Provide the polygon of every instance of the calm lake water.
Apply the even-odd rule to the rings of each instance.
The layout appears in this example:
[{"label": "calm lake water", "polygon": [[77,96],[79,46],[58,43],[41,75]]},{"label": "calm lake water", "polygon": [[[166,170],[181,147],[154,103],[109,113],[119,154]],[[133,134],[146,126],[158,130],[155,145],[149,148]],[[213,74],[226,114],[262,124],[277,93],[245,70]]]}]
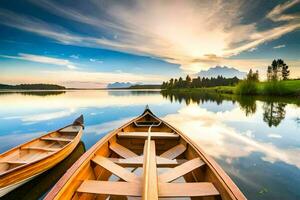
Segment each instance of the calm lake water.
[{"label": "calm lake water", "polygon": [[[0,149],[1,153],[17,145],[41,135],[48,131],[59,128],[71,122],[82,113],[84,115],[86,127],[82,139],[82,144],[72,156],[74,161],[83,153],[84,149],[88,149],[106,134],[142,112],[147,103],[155,114],[181,130],[199,143],[206,153],[212,156],[230,176],[239,187],[248,199],[285,199],[292,200],[300,199],[300,113],[299,100],[256,98],[213,95],[209,94],[177,95],[163,94],[159,91],[93,91],[41,92],[27,93],[0,93]],[[53,181],[47,184],[46,188],[40,189],[34,188],[42,184],[44,177],[39,177],[28,185],[22,188],[20,193],[25,194],[29,191],[40,191],[39,195],[29,197],[35,199],[47,191],[51,186],[72,163],[63,163],[43,176],[52,177]],[[17,198],[10,194],[9,198]]]}]

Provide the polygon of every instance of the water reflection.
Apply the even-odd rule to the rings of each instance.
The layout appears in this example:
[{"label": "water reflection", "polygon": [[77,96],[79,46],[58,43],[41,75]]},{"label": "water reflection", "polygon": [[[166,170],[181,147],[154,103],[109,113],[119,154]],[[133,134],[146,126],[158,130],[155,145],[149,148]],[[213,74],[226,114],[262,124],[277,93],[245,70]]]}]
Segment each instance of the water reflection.
[{"label": "water reflection", "polygon": [[151,96],[149,95],[158,95],[160,94],[160,90],[119,90],[115,89],[117,90],[108,90],[108,95],[115,96],[126,96],[131,95],[136,96],[147,95]]},{"label": "water reflection", "polygon": [[269,126],[270,127],[274,126],[277,127],[284,118],[286,113],[285,108],[287,104],[283,103],[275,102],[265,102],[263,108],[264,108],[263,119]]},{"label": "water reflection", "polygon": [[0,91],[0,96],[3,95],[17,94],[33,96],[47,96],[58,95],[66,93],[66,91],[14,91],[6,92]]},{"label": "water reflection", "polygon": [[208,101],[212,101],[216,103],[219,105],[225,100],[222,96],[216,93],[191,93],[174,92],[164,91],[165,90],[161,91],[162,96],[169,100],[170,100],[171,103],[174,102],[178,101],[180,103],[185,102],[187,106],[188,105],[192,103],[200,104]]},{"label": "water reflection", "polygon": [[273,98],[275,97],[270,98],[262,97],[248,96],[226,95],[219,94],[215,93],[208,93],[192,92],[188,93],[174,92],[161,91],[161,93],[164,97],[172,102],[177,101],[180,103],[184,101],[186,105],[190,105],[191,103],[202,104],[209,101],[214,102],[218,105],[223,104],[224,101],[232,101],[232,103],[238,103],[240,107],[244,112],[247,117],[255,113],[257,109],[257,105],[256,101],[259,100],[264,102],[263,111],[264,109],[263,116],[263,121],[267,123],[269,127],[273,126],[277,127],[280,123],[285,117],[285,106],[288,104],[284,101],[292,102],[296,104],[299,104],[299,99],[295,98],[283,99],[285,98]]},{"label": "water reflection", "polygon": [[45,194],[60,178],[72,165],[72,164],[76,162],[82,154],[86,151],[85,146],[83,142],[80,142],[69,156],[53,168],[42,174],[25,184],[9,193],[0,199],[7,200],[16,199],[20,200],[25,199],[23,200],[34,199],[38,199],[45,195]]},{"label": "water reflection", "polygon": [[[203,148],[205,152],[215,158],[239,186],[249,199],[279,199],[295,199],[300,195],[294,184],[300,184],[300,160],[299,137],[297,137],[297,127],[286,124],[281,129],[270,129],[267,125],[263,125],[259,119],[258,115],[254,113],[251,117],[247,116],[237,107],[230,111],[220,112],[213,112],[205,108],[201,107],[196,104],[191,104],[180,109],[174,114],[170,114],[164,117],[164,119],[185,133]],[[255,111],[261,115],[263,104],[259,102]],[[293,106],[286,106],[289,113],[293,112]],[[289,180],[293,185],[285,182],[284,180]],[[296,139],[295,143],[291,142],[291,138]],[[299,114],[299,108],[297,113],[295,111],[295,115]]]},{"label": "water reflection", "polygon": [[50,130],[54,130],[72,122],[78,115],[83,114],[85,118],[85,129],[82,138],[87,149],[108,133],[142,112],[147,103],[156,115],[164,119],[188,135],[200,145],[205,152],[213,157],[230,176],[250,200],[265,199],[269,200],[278,199],[300,199],[299,187],[300,183],[300,139],[299,135],[300,125],[300,99],[287,98],[243,97],[230,95],[206,94],[161,94],[157,91],[133,91],[115,90],[111,91],[100,90],[68,91],[64,94],[44,96],[31,96],[14,93],[0,96],[0,152],[4,152],[10,148],[39,136]]},{"label": "water reflection", "polygon": [[257,109],[256,101],[255,97],[251,96],[237,96],[236,98],[241,108],[245,113],[246,116],[249,116],[255,113]]}]

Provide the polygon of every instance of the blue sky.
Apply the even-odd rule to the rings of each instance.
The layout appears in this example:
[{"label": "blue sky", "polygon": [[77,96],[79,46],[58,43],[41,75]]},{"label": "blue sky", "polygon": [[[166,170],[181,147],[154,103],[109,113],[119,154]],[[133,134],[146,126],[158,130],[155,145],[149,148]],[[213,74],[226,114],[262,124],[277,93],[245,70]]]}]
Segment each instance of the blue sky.
[{"label": "blue sky", "polygon": [[300,1],[259,0],[245,1],[241,0],[227,1],[161,1],[157,0],[149,1],[102,1],[88,0],[84,1],[72,0],[57,1],[43,0],[26,0],[22,1],[10,0],[2,0],[0,7],[0,82],[12,84],[23,83],[36,83],[43,82],[60,84],[70,87],[104,87],[108,82],[123,81],[153,83],[159,83],[171,77],[185,76],[216,65],[224,65],[237,68],[242,71],[247,71],[251,68],[259,70],[263,79],[268,64],[275,58],[283,58],[290,67],[292,77],[300,77]]}]

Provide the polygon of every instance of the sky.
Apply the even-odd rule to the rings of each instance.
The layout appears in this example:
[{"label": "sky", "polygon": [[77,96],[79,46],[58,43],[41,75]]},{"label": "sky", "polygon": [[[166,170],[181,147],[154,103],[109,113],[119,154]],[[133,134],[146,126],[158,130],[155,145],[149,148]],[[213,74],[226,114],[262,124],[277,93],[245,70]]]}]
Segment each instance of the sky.
[{"label": "sky", "polygon": [[139,0],[62,0],[58,1],[52,0],[0,0],[0,83],[12,84],[27,83],[53,83],[71,87],[104,87],[111,82],[140,82],[150,84],[160,83],[172,77],[191,75],[217,65],[233,67],[242,71],[259,70],[262,80],[266,74],[266,69],[273,59],[282,58],[289,65],[292,79],[300,77],[300,0],[283,1],[279,0],[199,0],[153,0],[149,1]]}]

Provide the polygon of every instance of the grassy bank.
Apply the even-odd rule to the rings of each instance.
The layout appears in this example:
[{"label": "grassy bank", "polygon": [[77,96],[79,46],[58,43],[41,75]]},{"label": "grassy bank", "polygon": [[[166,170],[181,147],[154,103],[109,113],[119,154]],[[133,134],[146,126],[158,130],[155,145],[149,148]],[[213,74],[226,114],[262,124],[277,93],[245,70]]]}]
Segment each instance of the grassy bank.
[{"label": "grassy bank", "polygon": [[213,92],[225,94],[231,94],[252,95],[259,95],[280,96],[300,96],[300,80],[289,80],[285,81],[279,81],[275,83],[263,82],[255,83],[255,86],[251,84],[246,84],[243,86],[239,85],[235,86],[220,86],[216,87],[200,88],[188,88],[176,89],[172,89],[172,92],[186,93],[193,92]]}]

